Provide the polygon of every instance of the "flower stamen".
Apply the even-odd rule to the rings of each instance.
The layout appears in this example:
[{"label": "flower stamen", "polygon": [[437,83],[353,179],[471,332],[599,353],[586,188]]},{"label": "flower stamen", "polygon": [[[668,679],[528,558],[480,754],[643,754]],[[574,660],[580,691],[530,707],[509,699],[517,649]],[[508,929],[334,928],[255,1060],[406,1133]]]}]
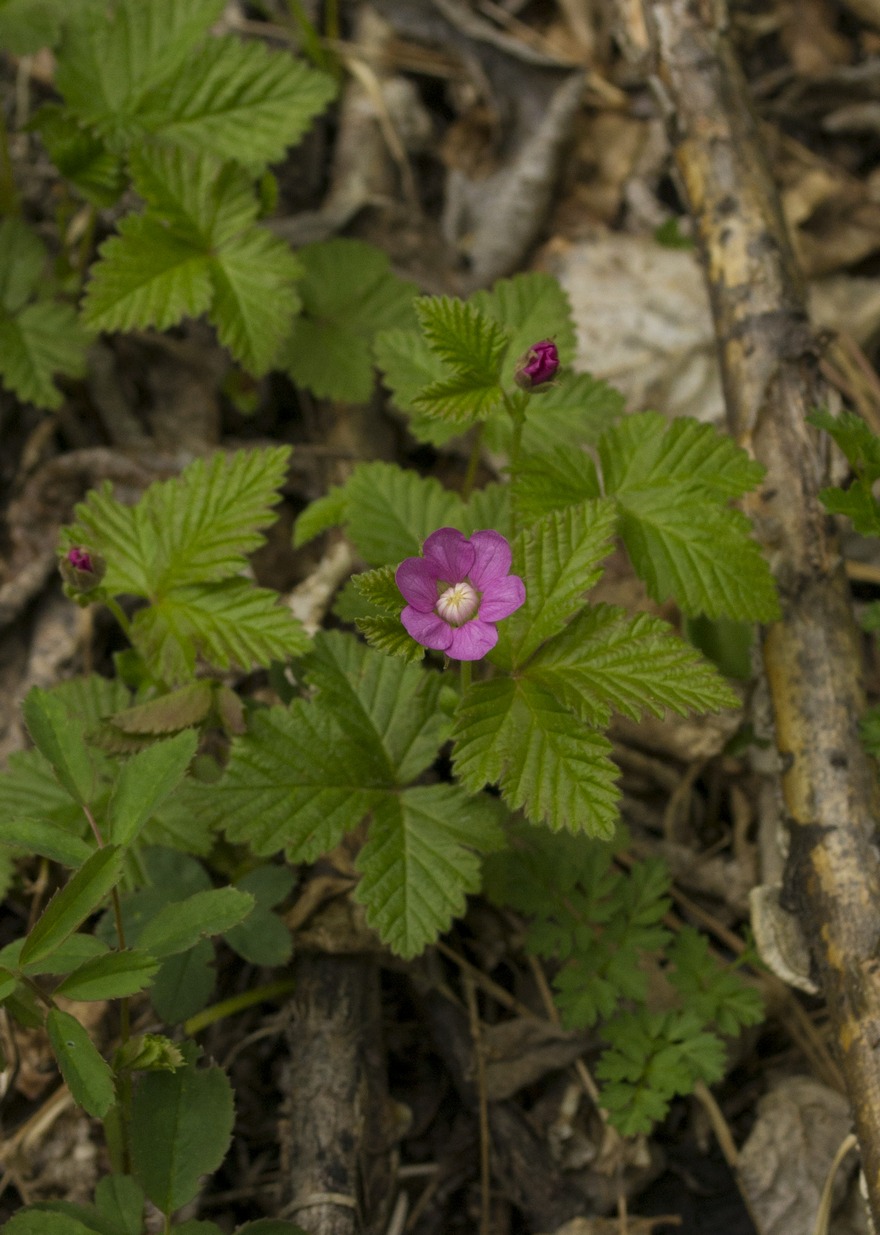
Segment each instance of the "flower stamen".
[{"label": "flower stamen", "polygon": [[451,626],[458,627],[473,617],[477,610],[479,603],[479,595],[466,580],[447,588],[439,597],[436,606],[436,613]]}]

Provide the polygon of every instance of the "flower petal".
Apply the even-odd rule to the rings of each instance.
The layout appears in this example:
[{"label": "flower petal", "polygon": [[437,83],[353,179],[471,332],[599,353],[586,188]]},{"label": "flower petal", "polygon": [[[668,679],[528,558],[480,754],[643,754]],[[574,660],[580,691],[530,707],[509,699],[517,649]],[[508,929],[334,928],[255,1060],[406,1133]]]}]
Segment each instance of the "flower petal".
[{"label": "flower petal", "polygon": [[453,629],[444,622],[435,613],[425,613],[408,606],[401,611],[400,620],[409,635],[425,647],[432,650],[447,651],[454,634]]},{"label": "flower petal", "polygon": [[519,576],[511,575],[491,582],[483,592],[479,612],[479,619],[483,621],[496,622],[511,615],[525,603],[526,594],[524,582]]},{"label": "flower petal", "polygon": [[479,591],[484,591],[489,583],[508,574],[512,558],[511,546],[505,537],[493,530],[483,530],[473,534],[470,541],[475,553],[475,560],[469,572],[470,581]]},{"label": "flower petal", "polygon": [[474,550],[466,537],[456,529],[444,527],[431,534],[424,543],[423,554],[437,572],[436,577],[451,585],[463,581],[468,575],[474,563]]},{"label": "flower petal", "polygon": [[497,644],[498,636],[495,626],[477,618],[452,631],[452,638],[445,650],[450,659],[462,661],[471,661],[481,659]]},{"label": "flower petal", "polygon": [[432,611],[436,603],[438,594],[436,584],[438,576],[434,565],[421,557],[411,557],[404,560],[396,570],[395,581],[404,598],[414,609],[427,613]]}]

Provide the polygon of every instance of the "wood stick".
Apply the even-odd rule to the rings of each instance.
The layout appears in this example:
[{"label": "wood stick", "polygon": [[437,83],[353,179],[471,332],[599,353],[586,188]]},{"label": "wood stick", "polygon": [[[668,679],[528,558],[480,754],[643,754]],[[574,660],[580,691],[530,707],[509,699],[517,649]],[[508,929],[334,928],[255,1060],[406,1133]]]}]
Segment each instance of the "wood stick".
[{"label": "wood stick", "polygon": [[858,721],[864,709],[858,636],[834,526],[816,498],[826,474],[824,448],[804,417],[827,397],[817,347],[808,325],[802,286],[740,68],[726,34],[724,9],[709,0],[645,0],[661,83],[669,96],[675,157],[696,226],[715,321],[731,432],[768,468],[765,483],[749,505],[758,536],[769,553],[780,590],[782,619],[764,632],[763,653],[772,696],[790,838],[785,892],[805,931],[832,1020],[833,1033],[854,1114],[874,1224],[880,1230],[880,862],[876,833],[877,805],[874,773],[858,737]]}]

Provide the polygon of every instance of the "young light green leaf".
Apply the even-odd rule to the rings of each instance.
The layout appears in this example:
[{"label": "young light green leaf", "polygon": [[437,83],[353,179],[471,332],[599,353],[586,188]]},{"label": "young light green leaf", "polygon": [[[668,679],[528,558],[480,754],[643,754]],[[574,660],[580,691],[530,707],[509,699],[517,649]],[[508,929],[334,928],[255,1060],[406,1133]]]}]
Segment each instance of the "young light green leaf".
[{"label": "young light green leaf", "polygon": [[208,39],[184,72],[161,84],[144,100],[137,119],[145,132],[154,134],[165,142],[239,162],[255,172],[281,159],[289,146],[295,144],[335,96],[337,86],[331,77],[293,58],[288,52],[271,50],[259,41],[242,42],[232,37]]},{"label": "young light green leaf", "polygon": [[[526,588],[526,604],[504,625],[513,665],[523,665],[545,640],[559,633],[569,619],[582,607],[585,593],[601,578],[601,562],[611,551],[615,520],[614,504],[604,499],[598,499],[545,515],[534,527],[530,533],[519,537],[515,546],[514,569],[524,577]],[[501,645],[499,657],[506,655]]]},{"label": "young light green leaf", "polygon": [[393,952],[407,958],[417,955],[464,912],[466,895],[480,890],[480,864],[478,854],[497,847],[504,842],[500,824],[505,812],[488,795],[473,797],[458,786],[439,784],[406,788],[401,794],[386,797],[373,816],[368,838],[356,862],[362,874],[355,896],[367,909],[367,920]]},{"label": "young light green leaf", "polygon": [[243,578],[176,588],[136,615],[131,628],[132,643],[155,673],[171,687],[194,676],[196,657],[201,656],[216,669],[267,667],[272,661],[302,654],[308,650],[309,640],[300,622],[278,603],[278,594],[270,589],[256,588]]},{"label": "young light green leaf", "polygon": [[144,928],[139,937],[139,948],[160,959],[185,951],[195,945],[201,938],[223,933],[245,919],[254,907],[254,897],[231,887],[200,891],[184,900],[171,903],[160,909]]},{"label": "young light green leaf", "polygon": [[72,868],[80,867],[94,851],[94,844],[90,844],[53,823],[44,820],[21,818],[5,818],[0,829],[0,845],[16,847]]},{"label": "young light green leaf", "polygon": [[415,325],[413,303],[417,287],[394,276],[387,256],[375,247],[353,239],[339,238],[307,246],[297,252],[306,274],[298,289],[303,299],[303,313],[294,322],[279,363],[298,385],[308,387],[316,396],[350,402],[366,402],[375,388],[371,344],[377,331]]},{"label": "young light green leaf", "polygon": [[142,951],[130,950],[107,953],[87,961],[67,976],[56,989],[54,993],[75,1000],[90,1001],[121,998],[135,994],[150,985],[160,963],[152,956]]},{"label": "young light green leaf", "polygon": [[108,845],[94,853],[59,892],[54,895],[29,935],[21,951],[20,962],[23,967],[45,962],[51,954],[100,904],[119,878],[125,853],[116,846]]},{"label": "young light green leaf", "polygon": [[195,753],[198,740],[196,732],[188,730],[166,741],[156,743],[127,760],[123,765],[113,790],[109,808],[109,838],[114,844],[129,845],[134,841],[144,824],[172,792],[183,777]]},{"label": "young light green leaf", "polygon": [[306,663],[307,680],[320,691],[319,702],[335,715],[337,722],[354,745],[367,753],[383,783],[390,785],[410,783],[432,763],[448,734],[450,725],[439,706],[441,683],[439,675],[429,674],[373,651],[354,638],[338,631],[317,635],[313,651]]},{"label": "young light green leaf", "polygon": [[75,1101],[90,1115],[103,1118],[116,1099],[112,1070],[95,1047],[86,1031],[76,1018],[65,1012],[52,1008],[47,1015],[47,1028],[51,1044],[63,1077]]},{"label": "young light green leaf", "polygon": [[458,779],[473,792],[478,792],[487,784],[499,783],[505,800],[512,809],[523,809],[528,819],[556,830],[582,831],[591,836],[609,838],[617,821],[617,770],[609,758],[611,747],[606,738],[578,721],[548,690],[530,680],[504,677],[476,684],[465,695],[455,721],[453,762]]},{"label": "young light green leaf", "polygon": [[90,754],[78,729],[71,725],[68,713],[60,699],[42,688],[34,687],[25,698],[22,709],[28,731],[36,746],[51,765],[61,785],[80,804],[88,803],[95,788],[95,771]]},{"label": "young light green leaf", "polygon": [[143,1222],[144,1193],[140,1185],[132,1176],[115,1173],[100,1178],[95,1190],[95,1201],[99,1212],[113,1224],[119,1235],[141,1235]]},{"label": "young light green leaf", "polygon": [[219,452],[208,458],[195,459],[177,478],[151,485],[141,503],[156,533],[153,584],[156,592],[165,593],[174,587],[220,580],[241,572],[246,567],[246,557],[266,542],[261,530],[275,522],[280,489],[286,477],[291,448],[285,446],[239,451],[231,455]]},{"label": "young light green leaf", "polygon": [[53,380],[54,376],[83,377],[86,367],[86,351],[92,336],[81,326],[73,307],[62,303],[48,300],[28,305],[14,316],[0,311],[0,373],[4,386],[22,400],[43,408],[56,409],[63,401],[62,393]]},{"label": "young light green leaf", "polygon": [[540,683],[584,721],[604,728],[615,711],[637,720],[646,711],[661,717],[667,708],[683,716],[689,711],[713,711],[726,707],[739,707],[741,701],[710,663],[660,619],[643,613],[630,619],[623,610],[606,604],[583,610],[557,637],[549,641],[535,654],[526,671],[529,679]]},{"label": "young light green leaf", "polygon": [[218,1066],[199,1070],[190,1062],[173,1072],[148,1072],[141,1079],[135,1092],[132,1110],[132,1155],[136,1174],[148,1197],[164,1214],[169,1215],[190,1201],[197,1193],[201,1176],[219,1168],[230,1142],[234,1115],[233,1091],[226,1075]]}]

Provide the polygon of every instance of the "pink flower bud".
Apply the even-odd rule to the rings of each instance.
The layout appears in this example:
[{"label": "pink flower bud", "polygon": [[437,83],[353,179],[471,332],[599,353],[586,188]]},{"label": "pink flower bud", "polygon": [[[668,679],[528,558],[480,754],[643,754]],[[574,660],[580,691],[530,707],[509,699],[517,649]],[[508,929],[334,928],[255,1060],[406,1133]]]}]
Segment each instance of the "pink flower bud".
[{"label": "pink flower bud", "polygon": [[542,340],[531,347],[518,361],[515,369],[514,378],[518,385],[526,390],[551,382],[557,373],[559,362],[557,347],[552,340]]},{"label": "pink flower bud", "polygon": [[80,546],[75,546],[68,549],[59,562],[59,568],[64,581],[76,592],[86,593],[94,590],[99,586],[106,572],[106,563],[99,554]]}]

